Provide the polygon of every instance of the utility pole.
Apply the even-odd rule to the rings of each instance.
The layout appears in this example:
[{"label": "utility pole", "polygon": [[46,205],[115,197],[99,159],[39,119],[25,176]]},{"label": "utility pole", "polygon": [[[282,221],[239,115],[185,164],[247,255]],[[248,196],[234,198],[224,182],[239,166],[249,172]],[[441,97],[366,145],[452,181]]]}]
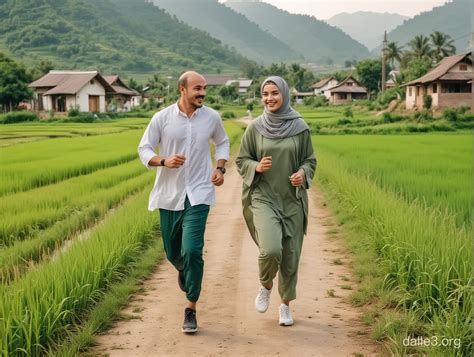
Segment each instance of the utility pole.
[{"label": "utility pole", "polygon": [[387,34],[385,30],[384,35],[384,37],[382,51],[382,83],[381,87],[382,95],[385,91],[386,83],[386,64],[385,66],[386,61],[387,41]]}]

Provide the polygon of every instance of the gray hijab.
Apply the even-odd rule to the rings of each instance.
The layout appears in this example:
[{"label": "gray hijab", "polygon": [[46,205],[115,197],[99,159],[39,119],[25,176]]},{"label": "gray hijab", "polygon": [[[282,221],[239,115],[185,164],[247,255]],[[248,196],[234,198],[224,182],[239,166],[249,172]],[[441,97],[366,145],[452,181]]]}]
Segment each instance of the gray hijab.
[{"label": "gray hijab", "polygon": [[304,121],[299,113],[294,110],[290,105],[290,97],[289,88],[286,82],[283,78],[276,76],[271,76],[264,80],[261,86],[261,93],[264,87],[269,81],[275,83],[283,97],[283,102],[281,107],[274,113],[268,111],[264,108],[264,113],[255,120],[254,125],[258,132],[263,136],[270,139],[279,139],[294,136],[310,128],[308,126]]}]

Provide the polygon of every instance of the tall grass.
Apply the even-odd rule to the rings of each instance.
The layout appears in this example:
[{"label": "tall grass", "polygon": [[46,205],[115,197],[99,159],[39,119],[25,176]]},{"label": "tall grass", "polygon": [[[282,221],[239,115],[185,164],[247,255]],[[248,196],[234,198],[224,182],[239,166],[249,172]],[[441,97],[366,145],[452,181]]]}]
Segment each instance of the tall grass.
[{"label": "tall grass", "polygon": [[[414,312],[419,319],[432,326],[431,334],[448,338],[461,338],[462,345],[460,349],[439,347],[439,352],[457,356],[468,355],[472,352],[471,327],[472,307],[470,284],[472,255],[470,229],[465,226],[458,226],[455,215],[447,210],[439,210],[419,200],[409,202],[400,198],[399,194],[395,193],[390,185],[382,187],[376,176],[357,174],[342,156],[320,149],[320,137],[314,139],[319,160],[318,179],[327,194],[348,214],[350,219],[361,233],[371,242],[371,248],[379,258],[379,264],[387,268],[388,273],[384,280],[385,288],[395,290],[401,297],[397,306]],[[384,146],[380,145],[379,150],[385,152],[385,161],[390,161]],[[351,154],[353,162],[353,166],[357,166],[357,159]],[[367,154],[359,156],[362,165]]]},{"label": "tall grass", "polygon": [[34,142],[0,149],[2,169],[0,173],[0,196],[20,191],[24,191],[50,184],[69,178],[86,174],[104,168],[130,161],[137,157],[136,147],[142,133],[136,130],[124,132],[124,133],[77,138],[68,138]]},{"label": "tall grass", "polygon": [[114,215],[92,232],[88,240],[77,242],[65,253],[55,260],[41,266],[25,275],[22,279],[8,286],[0,286],[0,350],[3,355],[39,355],[45,353],[49,346],[64,336],[68,326],[79,321],[86,309],[99,299],[103,291],[111,282],[124,274],[134,261],[139,258],[141,253],[151,240],[156,239],[154,232],[157,228],[157,216],[147,212],[148,189],[136,196],[129,199]]},{"label": "tall grass", "polygon": [[330,153],[333,159],[338,161],[352,173],[364,177],[369,177],[381,187],[388,187],[408,201],[419,200],[439,210],[447,209],[456,216],[456,220],[459,225],[470,225],[472,210],[471,198],[472,194],[472,156],[473,144],[471,135],[448,135],[432,134],[434,135],[386,136],[371,135],[367,136],[315,136],[315,144],[319,154],[323,156]]},{"label": "tall grass", "polygon": [[[3,218],[0,224],[0,245],[8,246],[19,240],[27,239],[32,235],[49,227],[57,221],[64,219],[78,211],[95,204],[100,204],[117,201],[115,197],[133,191],[136,184],[134,178],[146,173],[138,159],[124,164],[111,167],[88,174],[62,181],[58,183],[7,196],[0,197],[0,214]],[[143,179],[138,181],[143,185]]]}]

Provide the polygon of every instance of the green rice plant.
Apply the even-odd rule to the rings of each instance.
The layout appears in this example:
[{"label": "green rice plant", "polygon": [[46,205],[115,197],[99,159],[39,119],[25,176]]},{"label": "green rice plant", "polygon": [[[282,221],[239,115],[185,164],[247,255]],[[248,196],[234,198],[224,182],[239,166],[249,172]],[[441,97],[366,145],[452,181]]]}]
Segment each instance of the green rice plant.
[{"label": "green rice plant", "polygon": [[122,133],[80,138],[69,138],[35,142],[13,146],[1,149],[1,156],[2,170],[0,174],[0,196],[20,191],[24,191],[50,184],[73,177],[83,175],[104,168],[130,161],[137,157],[136,148],[140,139],[142,132],[137,130],[132,130]]},{"label": "green rice plant", "polygon": [[[114,202],[114,197],[122,191],[129,192],[134,185],[134,178],[144,175],[146,171],[138,160],[135,160],[124,164],[111,167],[88,174],[62,181],[58,183],[7,196],[0,197],[0,214],[3,218],[0,224],[0,245],[11,246],[15,241],[27,239],[36,232],[46,229],[56,222],[64,219],[72,214],[96,203],[100,204],[107,203],[110,199]],[[144,185],[142,178],[139,184]]]},{"label": "green rice plant", "polygon": [[[388,269],[384,282],[384,288],[394,290],[400,298],[398,307],[411,311],[423,321],[433,326],[433,332],[448,338],[459,338],[462,342],[460,351],[455,351],[453,346],[450,351],[467,355],[472,352],[471,329],[472,305],[470,284],[472,256],[470,230],[466,225],[459,226],[456,222],[456,217],[450,211],[436,209],[420,200],[410,201],[403,200],[389,185],[381,186],[376,176],[358,174],[346,166],[346,161],[336,154],[323,150],[319,150],[319,165],[318,180],[331,199],[335,201],[347,214],[355,226],[371,243],[370,249],[376,253],[380,264]],[[387,148],[380,145],[379,150],[383,151]],[[314,143],[318,142],[320,138],[314,138]]]},{"label": "green rice plant", "polygon": [[388,187],[409,202],[417,200],[441,211],[447,209],[456,216],[456,222],[460,225],[470,225],[472,210],[471,198],[472,194],[472,158],[473,144],[471,135],[460,135],[433,134],[425,135],[395,136],[391,135],[349,136],[318,136],[314,138],[315,146],[319,155],[324,156],[328,154],[347,168],[350,172],[362,177],[369,177],[380,187]]},{"label": "green rice plant", "polygon": [[152,181],[151,172],[123,182],[107,190],[101,191],[95,195],[96,200],[88,205],[70,215],[66,218],[57,222],[49,228],[40,232],[27,240],[15,242],[12,246],[0,250],[0,281],[7,283],[20,277],[28,269],[31,264],[49,259],[51,252],[55,251],[64,241],[77,238],[78,233],[90,228],[100,220],[104,218],[109,210],[115,207],[128,197],[141,190]]},{"label": "green rice plant", "polygon": [[158,216],[147,212],[148,189],[128,199],[121,208],[93,231],[88,239],[74,243],[71,248],[54,260],[44,264],[8,286],[0,286],[0,350],[3,355],[38,355],[46,353],[50,346],[63,338],[69,326],[80,321],[85,312],[101,298],[104,290],[115,280],[124,277],[129,269],[140,256],[142,251],[156,238]]}]

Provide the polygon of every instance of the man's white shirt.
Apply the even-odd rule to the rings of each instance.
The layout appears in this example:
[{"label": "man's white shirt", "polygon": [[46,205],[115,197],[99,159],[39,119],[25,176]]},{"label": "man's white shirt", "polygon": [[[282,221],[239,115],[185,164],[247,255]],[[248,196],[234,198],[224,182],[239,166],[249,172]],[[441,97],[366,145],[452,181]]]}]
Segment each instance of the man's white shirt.
[{"label": "man's white shirt", "polygon": [[[180,109],[177,102],[154,115],[145,131],[138,148],[138,153],[143,164],[149,169],[158,168],[154,185],[149,198],[149,210],[152,211],[159,208],[175,211],[184,210],[184,202],[187,195],[191,205],[206,204],[214,207],[215,201],[215,190],[211,178],[213,167],[210,152],[210,142],[214,143],[216,148],[215,153],[216,161],[221,159],[229,160],[229,139],[225,131],[221,118],[215,110],[205,106],[197,109],[189,119]],[[157,153],[158,148],[160,156],[168,157],[173,155],[180,154],[186,157],[185,163],[180,168],[173,168],[150,166],[149,162]]]}]

